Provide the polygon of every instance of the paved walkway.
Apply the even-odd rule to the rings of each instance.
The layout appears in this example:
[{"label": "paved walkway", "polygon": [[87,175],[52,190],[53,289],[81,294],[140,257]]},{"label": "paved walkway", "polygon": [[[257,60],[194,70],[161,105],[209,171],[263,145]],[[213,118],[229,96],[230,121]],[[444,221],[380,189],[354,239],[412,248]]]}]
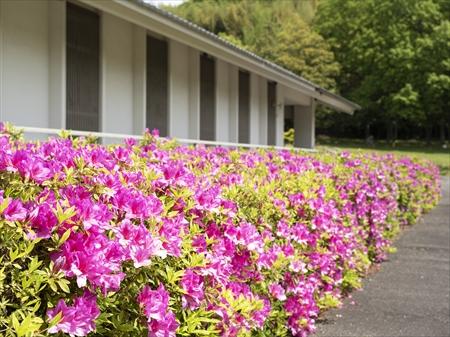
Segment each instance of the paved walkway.
[{"label": "paved walkway", "polygon": [[[317,333],[313,337],[337,336],[346,337],[413,337],[417,336],[436,337],[450,337],[449,308],[450,278],[449,274],[450,256],[450,239],[449,235],[450,221],[450,200],[449,195],[450,181],[447,176],[443,181],[443,197],[439,205],[422,219],[414,226],[404,231],[394,245],[398,249],[397,253],[391,255],[388,261],[382,263],[380,271],[370,275],[363,283],[363,290],[352,292],[353,299],[345,299],[343,308],[327,311],[318,325]],[[352,305],[352,300],[357,303]]]}]

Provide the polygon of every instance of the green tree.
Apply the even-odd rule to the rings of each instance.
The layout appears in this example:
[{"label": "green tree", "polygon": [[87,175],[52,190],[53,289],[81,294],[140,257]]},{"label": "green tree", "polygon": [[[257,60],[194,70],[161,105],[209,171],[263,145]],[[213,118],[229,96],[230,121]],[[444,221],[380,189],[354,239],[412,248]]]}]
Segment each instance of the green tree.
[{"label": "green tree", "polygon": [[409,0],[325,0],[320,3],[314,23],[315,29],[324,36],[331,45],[337,60],[342,67],[341,75],[338,79],[338,86],[343,94],[360,103],[365,108],[351,119],[361,130],[369,123],[386,123],[388,127],[388,136],[392,136],[392,126],[399,123],[419,124],[428,127],[437,122],[441,123],[448,118],[449,107],[450,59],[448,5],[434,0],[413,1]]},{"label": "green tree", "polygon": [[336,88],[336,78],[339,74],[340,66],[335,60],[334,55],[326,41],[318,34],[310,30],[310,28],[299,16],[293,15],[291,19],[278,31],[275,37],[277,42],[273,47],[271,58],[278,64],[288,69],[325,88]]},{"label": "green tree", "polygon": [[328,43],[305,22],[311,21],[317,6],[317,0],[303,1],[287,0],[283,1],[259,0],[245,0],[239,1],[223,0],[188,1],[177,7],[167,9],[217,34],[227,40],[258,55],[268,59],[315,83],[333,91],[336,87],[336,79],[340,68]]}]

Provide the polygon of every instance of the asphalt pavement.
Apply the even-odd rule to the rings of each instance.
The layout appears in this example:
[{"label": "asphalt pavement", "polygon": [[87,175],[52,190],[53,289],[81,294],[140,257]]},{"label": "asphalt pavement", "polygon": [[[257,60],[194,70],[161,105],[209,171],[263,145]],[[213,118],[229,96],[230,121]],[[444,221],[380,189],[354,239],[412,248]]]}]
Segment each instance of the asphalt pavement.
[{"label": "asphalt pavement", "polygon": [[417,224],[403,231],[399,238],[394,244],[398,252],[389,255],[389,259],[380,265],[380,270],[369,275],[363,282],[363,291],[355,291],[351,294],[352,298],[345,299],[343,307],[331,310],[323,314],[317,324],[317,331],[314,337],[414,337],[418,336],[431,337],[450,337],[449,303],[450,299],[450,238],[449,234],[450,224],[450,178],[445,176],[442,180],[442,198],[438,206],[419,220]]}]

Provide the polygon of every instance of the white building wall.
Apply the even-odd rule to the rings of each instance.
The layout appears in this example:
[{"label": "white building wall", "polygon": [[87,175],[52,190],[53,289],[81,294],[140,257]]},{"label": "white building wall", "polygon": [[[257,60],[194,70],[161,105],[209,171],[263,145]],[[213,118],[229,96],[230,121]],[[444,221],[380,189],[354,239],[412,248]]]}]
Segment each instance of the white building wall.
[{"label": "white building wall", "polygon": [[230,101],[229,78],[229,65],[225,61],[218,59],[216,62],[216,134],[216,141],[229,141],[230,127]]},{"label": "white building wall", "polygon": [[21,1],[0,1],[0,120],[12,122],[17,125],[41,127],[49,127],[49,59],[48,2],[44,1],[23,0]]},{"label": "white building wall", "polygon": [[133,28],[133,127],[134,133],[139,135],[143,133],[145,129],[146,113],[146,31],[144,28],[134,25]]},{"label": "white building wall", "polygon": [[[0,120],[9,121],[17,125],[60,128],[65,127],[66,92],[65,61],[65,16],[66,3],[62,1],[24,0],[18,1],[0,1]],[[146,29],[107,13],[101,13],[101,131],[134,134],[141,134],[145,126],[146,96]],[[200,50],[194,49],[183,43],[170,40],[169,45],[169,134],[173,137],[198,139],[200,120]],[[217,58],[216,67],[216,140],[238,142],[238,66]],[[250,143],[267,144],[267,80],[252,72],[250,78]],[[276,130],[276,145],[283,146],[284,104],[310,106],[310,97],[282,85],[277,85]],[[302,133],[307,138],[300,143],[314,146],[314,113],[298,115],[296,126],[311,129],[312,133]],[[300,144],[299,137],[295,143]]]},{"label": "white building wall", "polygon": [[188,46],[172,40],[169,43],[169,135],[172,137],[185,138],[189,138],[189,63],[189,55],[190,51]]},{"label": "white building wall", "polygon": [[283,86],[277,84],[276,89],[276,116],[275,145],[278,146],[284,146],[284,97]]},{"label": "white building wall", "polygon": [[306,106],[298,105],[294,106],[294,125],[295,135],[294,144],[296,147],[307,148],[314,148],[315,144],[315,112],[316,104],[315,100],[311,99],[310,104]]},{"label": "white building wall", "polygon": [[49,127],[54,128],[65,128],[66,124],[66,3],[63,1],[50,1],[48,4],[49,16],[48,20],[49,30]]},{"label": "white building wall", "polygon": [[189,51],[189,139],[199,139],[200,135],[200,51],[190,48]]},{"label": "white building wall", "polygon": [[133,90],[133,25],[119,18],[102,12],[101,21],[101,80],[101,131],[131,134],[133,133],[133,100],[134,102]]}]

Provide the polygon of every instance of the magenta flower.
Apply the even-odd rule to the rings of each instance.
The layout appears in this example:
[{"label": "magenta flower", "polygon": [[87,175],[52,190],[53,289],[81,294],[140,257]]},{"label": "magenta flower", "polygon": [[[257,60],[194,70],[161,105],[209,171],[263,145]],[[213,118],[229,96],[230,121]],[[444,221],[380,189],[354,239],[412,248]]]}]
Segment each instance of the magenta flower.
[{"label": "magenta flower", "polygon": [[91,332],[95,330],[95,321],[101,313],[96,302],[96,296],[88,291],[85,291],[82,296],[75,298],[72,306],[68,306],[62,299],[58,301],[56,307],[47,311],[47,315],[49,321],[58,314],[62,313],[61,320],[54,326],[48,329],[48,332],[52,334],[60,332],[67,333],[72,337],[75,336],[86,336]]},{"label": "magenta flower", "polygon": [[185,272],[181,281],[181,288],[185,291],[185,295],[183,295],[182,300],[182,304],[183,308],[189,308],[193,310],[199,307],[201,302],[204,298],[204,292],[203,287],[204,289],[203,277],[197,274],[191,269],[187,269]]},{"label": "magenta flower", "polygon": [[29,217],[31,229],[33,230],[34,234],[31,238],[35,237],[42,238],[50,238],[53,230],[58,223],[58,221],[53,211],[48,203],[43,204],[39,205],[31,211]]},{"label": "magenta flower", "polygon": [[[200,322],[199,329],[217,329],[221,335],[229,337],[249,334],[271,335],[270,327],[279,325],[282,316],[289,335],[303,337],[314,331],[315,319],[319,313],[318,300],[329,294],[340,299],[347,289],[346,277],[350,271],[360,277],[372,262],[384,260],[392,236],[399,227],[413,222],[437,202],[440,184],[439,169],[432,164],[388,155],[358,155],[347,153],[338,156],[323,154],[306,156],[289,150],[245,150],[200,146],[182,146],[150,134],[142,141],[126,140],[124,146],[105,146],[77,140],[56,138],[38,143],[27,143],[10,136],[0,126],[0,173],[5,191],[0,190],[0,223],[10,221],[5,230],[23,229],[28,239],[50,239],[55,233],[61,237],[68,229],[66,241],[61,244],[53,240],[40,240],[32,251],[45,261],[50,257],[54,264],[53,272],[61,272],[86,292],[70,304],[61,300],[48,313],[49,320],[60,312],[63,319],[48,332],[82,337],[94,331],[98,310],[93,291],[109,297],[100,301],[107,315],[117,313],[116,309],[110,310],[109,299],[122,306],[130,305],[125,300],[134,287],[142,288],[137,298],[150,337],[173,337],[178,329],[177,317],[182,317],[183,325],[187,316],[201,309],[221,320]],[[177,284],[166,285],[159,266],[183,272]],[[152,285],[159,282],[157,290],[143,284],[147,275]],[[271,308],[282,313],[276,317],[270,316]],[[71,215],[61,221],[61,211]],[[131,337],[139,332],[129,331]]]},{"label": "magenta flower", "polygon": [[176,331],[179,325],[175,318],[175,314],[169,311],[165,315],[161,320],[151,320],[148,324],[148,337],[176,337]]},{"label": "magenta flower", "polygon": [[272,296],[278,300],[283,301],[287,300],[286,299],[285,291],[283,287],[280,285],[276,283],[272,283],[274,284],[270,284],[268,288]]},{"label": "magenta flower", "polygon": [[16,199],[12,199],[9,203],[5,210],[3,211],[3,215],[6,220],[11,221],[24,221],[27,215],[27,211],[24,207],[21,201]]},{"label": "magenta flower", "polygon": [[178,324],[175,319],[175,315],[169,310],[169,294],[161,283],[157,290],[152,290],[149,286],[145,286],[137,297],[137,300],[143,310],[144,313],[147,318],[149,332],[148,337],[175,337],[175,332],[178,327]]},{"label": "magenta flower", "polygon": [[52,258],[60,267],[67,277],[76,277],[78,286],[85,287],[88,280],[94,287],[100,287],[104,293],[111,291],[116,291],[120,288],[120,284],[125,276],[121,271],[121,264],[125,257],[122,247],[114,241],[112,241],[102,234],[93,234],[85,235],[81,233],[72,233],[67,241],[63,244],[59,253],[53,255]]},{"label": "magenta flower", "polygon": [[146,227],[142,224],[138,226],[133,225],[129,220],[125,220],[118,229],[116,233],[116,238],[120,244],[125,250],[127,258],[131,259],[133,261],[136,268],[151,265],[151,258],[155,256],[166,258],[167,252],[163,247],[162,242],[157,238],[153,237]]}]

